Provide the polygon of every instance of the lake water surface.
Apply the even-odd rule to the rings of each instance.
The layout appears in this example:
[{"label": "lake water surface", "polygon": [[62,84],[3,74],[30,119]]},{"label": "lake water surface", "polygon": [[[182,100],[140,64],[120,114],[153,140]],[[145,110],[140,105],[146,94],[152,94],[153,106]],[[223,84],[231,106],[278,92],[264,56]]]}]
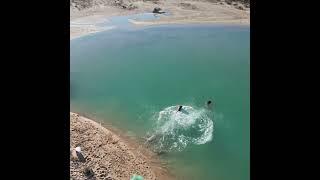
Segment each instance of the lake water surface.
[{"label": "lake water surface", "polygon": [[[250,26],[200,25],[173,25],[142,28],[115,29],[71,40],[70,80],[71,94],[70,104],[73,111],[91,114],[102,119],[129,134],[139,137],[155,137],[149,145],[154,149],[166,153],[161,157],[169,162],[170,169],[182,179],[248,180],[250,176],[250,62]],[[206,109],[204,105],[207,100],[212,100],[214,104],[213,111]],[[176,112],[177,105],[184,105],[183,112]]]}]

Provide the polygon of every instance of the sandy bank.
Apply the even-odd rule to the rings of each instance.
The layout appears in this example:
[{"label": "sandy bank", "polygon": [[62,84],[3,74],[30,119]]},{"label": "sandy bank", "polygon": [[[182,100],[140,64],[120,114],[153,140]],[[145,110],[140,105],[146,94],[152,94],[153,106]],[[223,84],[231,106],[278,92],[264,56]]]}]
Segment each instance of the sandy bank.
[{"label": "sandy bank", "polygon": [[95,7],[81,10],[77,10],[71,9],[70,19],[71,17],[71,23],[78,22],[85,22],[85,25],[75,26],[70,26],[70,40],[90,33],[100,32],[106,30],[100,27],[96,26],[97,22],[105,21],[112,16],[121,16],[147,12],[151,12],[156,7],[160,7],[162,10],[170,13],[170,15],[156,20],[146,21],[132,21],[130,22],[138,26],[143,25],[174,24],[194,24],[203,23],[208,24],[212,23],[225,24],[231,24],[250,25],[250,8],[245,8],[242,10],[236,8],[236,6],[227,4],[222,2],[213,2],[193,0],[160,0],[155,2],[149,1],[142,1],[138,0],[131,3],[138,8],[131,10],[123,9],[109,5],[99,7]]},{"label": "sandy bank", "polygon": [[[154,154],[137,143],[124,138],[119,134],[117,134],[113,131],[107,129],[98,123],[75,113],[70,113],[70,156],[70,174],[71,178],[79,180],[80,179],[87,179],[84,173],[84,169],[87,168],[92,169],[94,176],[89,179],[128,180],[134,173],[142,176],[147,180],[163,179],[168,180],[173,179],[166,168],[161,166],[161,162]],[[85,162],[80,162],[78,158],[73,158],[72,151],[76,146],[80,146],[83,155],[85,159]]]}]

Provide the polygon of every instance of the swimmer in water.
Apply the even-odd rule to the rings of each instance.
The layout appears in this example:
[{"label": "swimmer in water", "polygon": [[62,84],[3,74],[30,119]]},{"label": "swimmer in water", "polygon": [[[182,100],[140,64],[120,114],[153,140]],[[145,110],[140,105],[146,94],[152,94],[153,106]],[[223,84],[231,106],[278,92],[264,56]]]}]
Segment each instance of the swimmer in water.
[{"label": "swimmer in water", "polygon": [[177,111],[181,111],[182,109],[182,105],[179,105],[179,107]]},{"label": "swimmer in water", "polygon": [[206,106],[208,109],[212,109],[213,104],[211,100],[209,100],[206,102]]}]

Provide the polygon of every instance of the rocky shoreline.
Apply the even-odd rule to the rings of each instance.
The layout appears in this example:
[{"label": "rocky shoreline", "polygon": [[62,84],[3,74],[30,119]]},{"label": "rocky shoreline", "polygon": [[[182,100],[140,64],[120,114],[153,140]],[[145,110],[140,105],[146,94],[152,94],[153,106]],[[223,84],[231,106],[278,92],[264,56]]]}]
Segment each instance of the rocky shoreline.
[{"label": "rocky shoreline", "polygon": [[85,22],[86,25],[78,26],[70,26],[70,40],[88,34],[109,30],[98,26],[93,22],[97,21],[108,20],[109,17],[117,16],[130,15],[149,12],[149,13],[158,12],[154,10],[161,9],[160,13],[168,12],[170,16],[163,16],[160,18],[155,20],[135,21],[130,19],[130,22],[137,26],[165,24],[195,24],[202,23],[209,24],[213,23],[250,25],[250,1],[246,0],[239,0],[235,1],[231,0],[172,0],[72,0],[70,4],[70,16],[71,22],[77,21]]},{"label": "rocky shoreline", "polygon": [[[96,7],[111,6],[116,7],[122,9],[131,10],[139,8],[135,3],[135,2],[139,2],[139,0],[71,0],[70,3],[70,8],[72,9],[76,9],[80,11],[82,10],[91,8]],[[203,0],[203,2],[218,3],[222,5],[222,4],[226,4],[234,6],[234,7],[242,10],[246,8],[250,8],[250,0]],[[147,1],[151,2],[155,4],[161,5],[165,0],[142,0],[143,2],[147,2]],[[189,3],[181,2],[182,6],[183,6]],[[194,8],[195,6],[191,7]]]},{"label": "rocky shoreline", "polygon": [[[74,113],[70,113],[70,178],[76,180],[89,179],[128,180],[135,174],[144,177],[145,180],[151,180],[160,179],[167,180],[174,179],[173,177],[165,167],[162,167],[160,161],[155,154],[131,140],[125,139],[119,134],[113,132],[94,121]],[[76,151],[76,148],[81,148],[81,152]]]}]

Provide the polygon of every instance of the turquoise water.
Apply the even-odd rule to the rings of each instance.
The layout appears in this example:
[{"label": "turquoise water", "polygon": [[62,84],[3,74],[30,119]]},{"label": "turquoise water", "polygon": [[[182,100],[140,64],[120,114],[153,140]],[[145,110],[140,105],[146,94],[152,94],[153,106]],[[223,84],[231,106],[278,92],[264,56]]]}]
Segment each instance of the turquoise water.
[{"label": "turquoise water", "polygon": [[[129,29],[116,29],[72,40],[71,45],[70,68],[71,106],[72,111],[85,113],[101,119],[130,134],[139,137],[149,137],[157,135],[150,147],[164,152],[160,157],[169,162],[168,167],[181,179],[249,180],[250,152],[250,55],[250,28],[243,26],[193,25],[179,25]],[[212,99],[214,103],[213,112],[204,108],[205,101]],[[175,112],[176,105],[184,105],[184,112]]]}]

